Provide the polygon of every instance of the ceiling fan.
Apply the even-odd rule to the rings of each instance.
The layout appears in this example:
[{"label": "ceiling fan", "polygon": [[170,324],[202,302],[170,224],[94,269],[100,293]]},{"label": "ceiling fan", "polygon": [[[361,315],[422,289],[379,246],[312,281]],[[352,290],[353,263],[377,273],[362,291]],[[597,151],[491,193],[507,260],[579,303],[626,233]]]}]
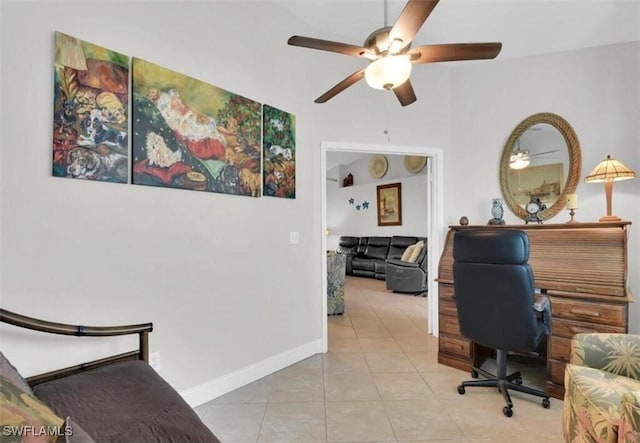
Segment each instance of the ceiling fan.
[{"label": "ceiling fan", "polygon": [[558,149],[552,150],[531,154],[530,154],[528,150],[521,150],[519,144],[516,150],[511,154],[509,164],[510,169],[523,169],[529,166],[532,157],[547,158],[556,158],[554,157],[544,157],[544,155],[560,151]]},{"label": "ceiling fan", "polygon": [[372,87],[377,89],[392,90],[403,107],[416,101],[416,96],[409,78],[413,64],[420,64],[464,60],[493,59],[498,55],[502,47],[502,43],[461,43],[426,45],[411,48],[412,40],[440,0],[409,0],[393,26],[386,26],[371,33],[366,39],[363,46],[354,45],[294,35],[287,40],[289,45],[318,49],[366,59],[371,62],[368,66],[353,73],[315,100],[316,103],[324,103],[363,78]]}]

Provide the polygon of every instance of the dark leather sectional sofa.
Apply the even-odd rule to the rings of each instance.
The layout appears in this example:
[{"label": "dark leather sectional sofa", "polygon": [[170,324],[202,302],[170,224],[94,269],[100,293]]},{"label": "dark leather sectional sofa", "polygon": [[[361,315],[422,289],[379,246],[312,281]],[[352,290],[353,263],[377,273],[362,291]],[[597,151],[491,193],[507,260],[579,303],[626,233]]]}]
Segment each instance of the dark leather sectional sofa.
[{"label": "dark leather sectional sofa", "polygon": [[[336,252],[347,256],[346,265],[346,274],[351,275],[378,279],[387,281],[387,288],[399,292],[424,292],[427,288],[426,282],[427,274],[427,241],[426,237],[402,236],[383,237],[377,236],[364,237],[342,236],[339,240],[339,245]],[[424,241],[425,246],[415,263],[404,262],[400,260],[407,247],[416,243],[420,240]]]}]

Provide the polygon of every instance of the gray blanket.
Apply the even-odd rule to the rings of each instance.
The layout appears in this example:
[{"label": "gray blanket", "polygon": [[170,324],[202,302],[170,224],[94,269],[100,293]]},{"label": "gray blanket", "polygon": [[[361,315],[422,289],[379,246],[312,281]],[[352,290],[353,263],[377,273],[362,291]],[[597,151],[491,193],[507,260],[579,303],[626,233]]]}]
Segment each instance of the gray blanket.
[{"label": "gray blanket", "polygon": [[81,426],[97,442],[177,443],[196,442],[219,443],[219,441],[202,422],[194,411],[175,390],[146,363],[142,361],[125,361],[38,385],[34,389],[35,395],[49,406],[59,415],[64,417],[69,416]]}]

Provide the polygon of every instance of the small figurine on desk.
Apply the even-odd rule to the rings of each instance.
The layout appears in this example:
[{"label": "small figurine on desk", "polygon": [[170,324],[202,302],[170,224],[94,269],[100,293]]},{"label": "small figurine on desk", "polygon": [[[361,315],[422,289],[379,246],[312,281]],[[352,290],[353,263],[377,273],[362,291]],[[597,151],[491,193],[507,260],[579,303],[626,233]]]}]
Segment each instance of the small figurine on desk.
[{"label": "small figurine on desk", "polygon": [[503,216],[504,212],[502,200],[501,198],[494,198],[492,201],[492,208],[491,213],[493,217],[492,219],[488,221],[488,225],[504,225],[505,221],[503,220]]},{"label": "small figurine on desk", "polygon": [[546,209],[546,205],[537,197],[531,196],[530,201],[526,204],[525,209],[527,213],[527,217],[525,220],[525,224],[528,224],[530,222],[536,222],[542,224],[541,212]]}]

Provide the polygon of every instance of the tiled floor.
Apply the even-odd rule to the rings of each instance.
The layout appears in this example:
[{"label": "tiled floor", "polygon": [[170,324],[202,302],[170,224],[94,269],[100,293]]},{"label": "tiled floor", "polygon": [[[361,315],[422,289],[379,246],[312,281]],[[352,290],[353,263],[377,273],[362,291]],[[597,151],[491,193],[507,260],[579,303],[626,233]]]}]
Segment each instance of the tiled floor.
[{"label": "tiled floor", "polygon": [[329,317],[329,350],[327,354],[314,356],[196,408],[197,412],[223,443],[276,442],[458,442],[562,442],[561,426],[562,402],[552,398],[551,410],[543,409],[539,400],[517,393],[511,394],[514,401],[514,417],[508,418],[502,415],[503,398],[495,389],[469,388],[463,397],[458,394],[456,388],[460,381],[469,378],[469,373],[437,364],[437,339],[426,333],[427,299],[387,292],[383,281],[347,276],[345,315]]}]

